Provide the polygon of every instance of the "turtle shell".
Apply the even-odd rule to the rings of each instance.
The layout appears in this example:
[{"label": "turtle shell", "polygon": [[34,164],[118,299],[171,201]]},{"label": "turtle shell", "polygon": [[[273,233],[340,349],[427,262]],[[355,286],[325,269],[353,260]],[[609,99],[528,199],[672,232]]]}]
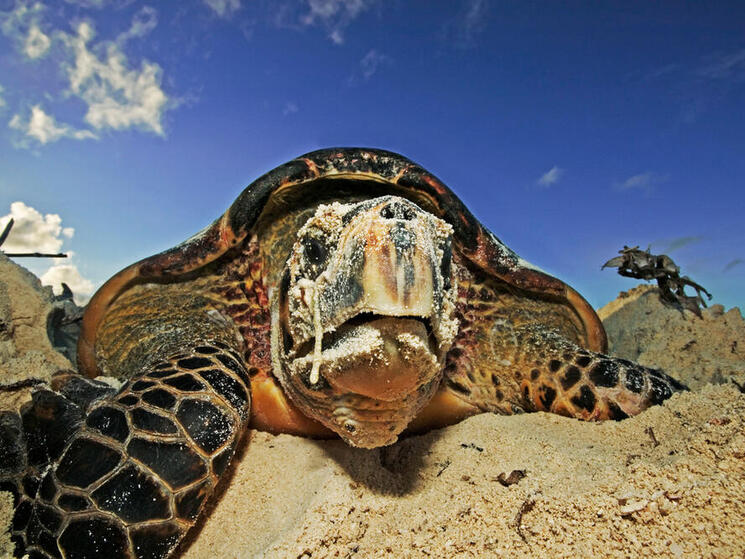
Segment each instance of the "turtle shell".
[{"label": "turtle shell", "polygon": [[350,184],[355,184],[359,194],[361,184],[366,191],[394,194],[408,199],[451,224],[454,229],[454,247],[465,258],[484,272],[517,289],[565,304],[576,314],[584,328],[584,345],[593,351],[604,352],[608,346],[605,331],[595,311],[577,292],[560,280],[543,272],[519,257],[476,219],[455,194],[440,180],[417,164],[396,153],[371,148],[328,148],[308,153],[271,170],[246,187],[226,212],[209,226],[181,244],[135,263],[116,274],[101,287],[91,300],[84,316],[78,350],[80,370],[91,377],[97,374],[94,353],[96,331],[109,306],[119,294],[134,284],[177,277],[193,272],[213,261],[246,239],[261,216],[289,208],[297,199],[297,191],[323,183],[327,196],[345,199],[350,193]]}]

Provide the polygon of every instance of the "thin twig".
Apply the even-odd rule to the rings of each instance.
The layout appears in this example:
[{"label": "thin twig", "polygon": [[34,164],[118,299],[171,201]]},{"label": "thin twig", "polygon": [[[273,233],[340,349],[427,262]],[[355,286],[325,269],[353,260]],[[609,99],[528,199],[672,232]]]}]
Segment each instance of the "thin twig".
[{"label": "thin twig", "polygon": [[65,258],[69,256],[63,253],[51,254],[35,252],[33,253],[3,253],[8,257],[18,258],[19,257],[33,257],[42,258],[46,257],[51,258]]}]

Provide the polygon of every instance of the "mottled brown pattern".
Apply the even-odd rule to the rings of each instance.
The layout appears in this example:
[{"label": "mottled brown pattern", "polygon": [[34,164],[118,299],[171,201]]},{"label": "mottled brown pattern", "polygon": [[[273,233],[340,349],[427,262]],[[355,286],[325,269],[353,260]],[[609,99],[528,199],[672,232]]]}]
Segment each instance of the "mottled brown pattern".
[{"label": "mottled brown pattern", "polygon": [[[497,281],[476,269],[470,268],[462,257],[454,255],[454,264],[456,268],[459,294],[458,303],[458,315],[461,325],[454,345],[447,357],[445,372],[447,383],[468,402],[476,404],[480,409],[509,414],[525,411],[524,400],[520,383],[523,378],[528,378],[532,367],[523,369],[515,367],[513,358],[516,351],[512,344],[505,344],[519,328],[533,323],[550,324],[567,339],[584,344],[582,323],[570,307],[559,300],[537,298]],[[540,353],[541,349],[536,347],[536,353]]]},{"label": "mottled brown pattern", "polygon": [[446,360],[446,386],[466,402],[476,405],[481,410],[507,414],[528,411],[545,411],[587,420],[622,419],[660,402],[685,387],[663,373],[585,349],[587,343],[580,321],[571,309],[552,299],[532,298],[467,267],[462,259],[458,259],[459,304],[458,312],[461,325],[457,339]]},{"label": "mottled brown pattern", "polygon": [[270,313],[263,259],[258,240],[254,238],[247,243],[246,247],[224,263],[217,274],[220,279],[211,289],[211,297],[224,308],[226,313],[234,322],[245,342],[244,359],[250,370],[255,368],[259,371],[251,371],[252,376],[256,374],[271,375],[270,336]]}]

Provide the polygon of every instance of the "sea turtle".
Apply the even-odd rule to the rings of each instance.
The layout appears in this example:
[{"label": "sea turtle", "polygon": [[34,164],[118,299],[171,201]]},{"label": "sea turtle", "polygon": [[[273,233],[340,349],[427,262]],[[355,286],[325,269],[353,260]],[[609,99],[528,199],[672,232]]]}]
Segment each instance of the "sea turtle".
[{"label": "sea turtle", "polygon": [[38,390],[20,415],[8,412],[0,416],[3,485],[17,496],[12,532],[19,549],[35,557],[164,557],[172,554],[199,516],[248,428],[316,437],[338,436],[353,446],[372,448],[393,444],[401,434],[441,427],[481,412],[508,414],[541,410],[587,420],[621,419],[661,402],[685,386],[661,372],[607,356],[605,330],[592,308],[575,290],[523,260],[485,229],[441,181],[401,155],[376,149],[338,148],[312,152],[274,169],[248,186],[220,219],[184,243],[132,265],[115,275],[97,292],[86,309],[78,350],[80,371],[89,378],[102,374],[126,379],[120,390],[69,372],[53,378],[51,389]]}]

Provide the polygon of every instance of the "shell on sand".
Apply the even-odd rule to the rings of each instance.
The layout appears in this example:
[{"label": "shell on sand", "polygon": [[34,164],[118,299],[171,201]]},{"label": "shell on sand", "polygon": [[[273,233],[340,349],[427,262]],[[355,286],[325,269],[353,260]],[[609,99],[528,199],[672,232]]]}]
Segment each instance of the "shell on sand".
[{"label": "shell on sand", "polygon": [[[636,289],[600,310],[615,354],[664,368],[695,388],[628,420],[593,424],[542,413],[514,416],[480,415],[448,428],[404,439],[390,447],[371,450],[354,449],[339,441],[322,441],[252,432],[235,463],[216,503],[182,552],[190,559],[213,557],[473,557],[494,556],[559,557],[596,556],[739,557],[745,549],[745,398],[731,378],[742,385],[745,375],[745,324],[739,311],[713,307],[700,318],[662,307],[651,290]],[[0,322],[12,325],[0,334],[0,383],[15,382],[22,376],[43,376],[68,365],[46,347],[37,331],[38,348],[17,346],[22,314],[4,308],[29,308],[40,295],[32,281],[17,289],[18,268],[3,260],[0,278]],[[0,492],[0,557],[10,556],[10,494]],[[44,329],[44,305],[39,305],[33,323]],[[0,393],[0,408],[14,405],[7,393]],[[23,373],[16,366],[24,359]]]}]

